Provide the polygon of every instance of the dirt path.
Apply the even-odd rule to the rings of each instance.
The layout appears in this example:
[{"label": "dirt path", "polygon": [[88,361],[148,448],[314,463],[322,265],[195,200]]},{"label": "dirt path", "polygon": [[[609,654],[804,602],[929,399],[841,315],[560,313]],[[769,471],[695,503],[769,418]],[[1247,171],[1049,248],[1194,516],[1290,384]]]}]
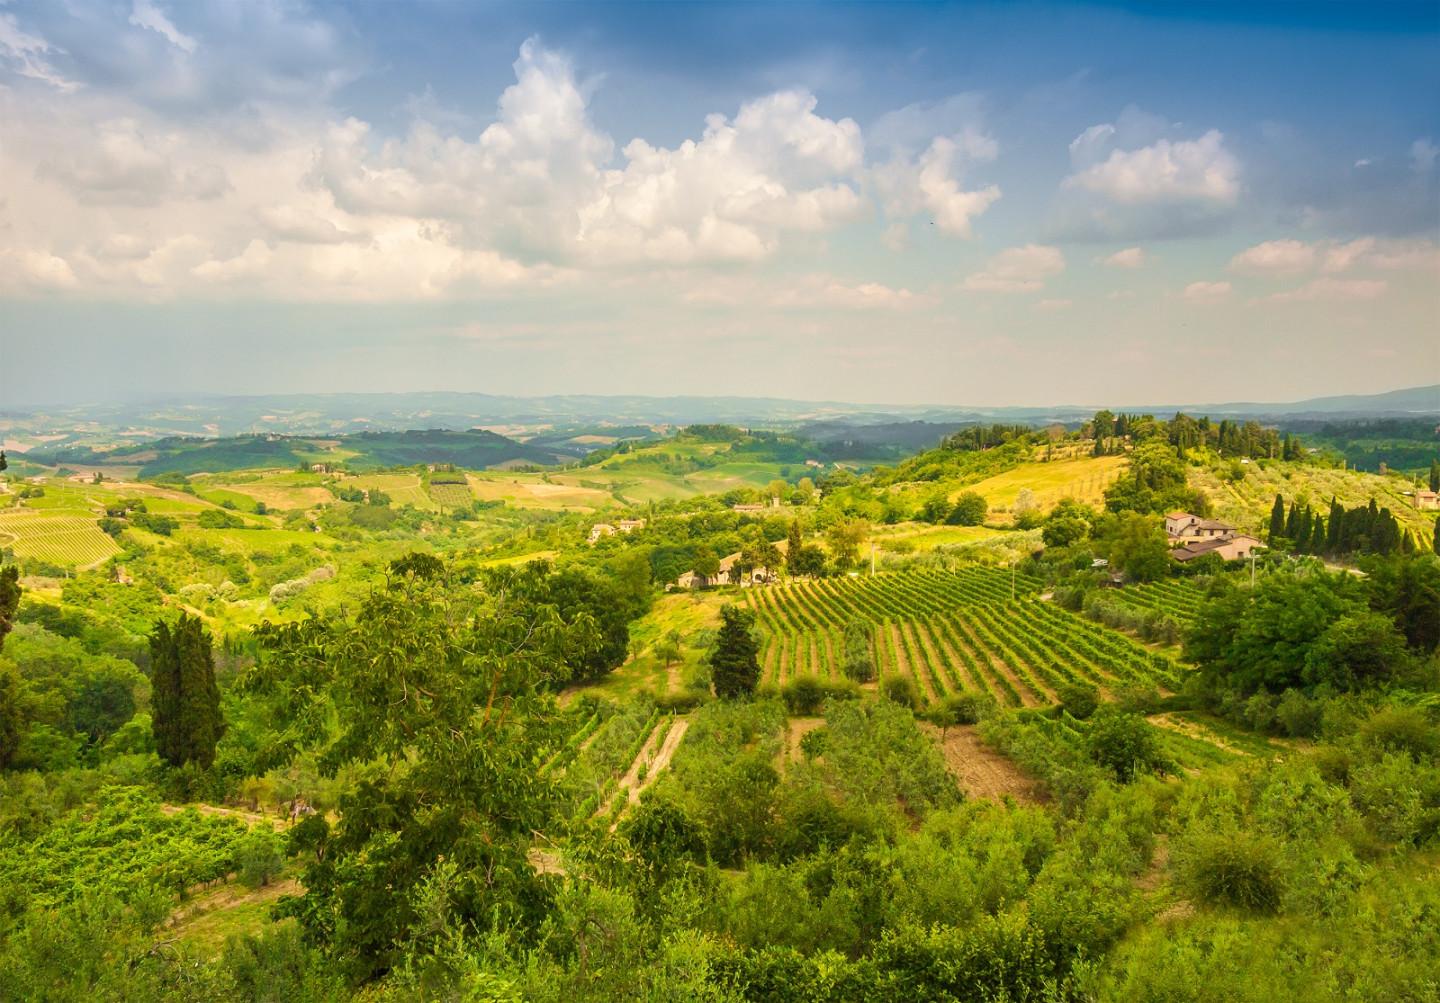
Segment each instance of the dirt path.
[{"label": "dirt path", "polygon": [[215,816],[235,818],[252,824],[269,823],[276,829],[286,828],[286,819],[280,816],[245,810],[205,804],[175,805],[162,803],[161,812],[167,815],[176,815],[189,808],[194,808],[198,813]]},{"label": "dirt path", "polygon": [[[661,742],[660,735],[665,722],[657,725],[645,742],[640,752],[618,784],[616,791],[601,810],[600,814],[607,817],[612,810],[618,798],[625,798],[627,810],[637,802],[644,790],[654,783],[658,776],[668,765],[688,729],[689,721],[688,717],[675,717]],[[646,772],[644,779],[639,778],[642,767]]]},{"label": "dirt path", "polygon": [[949,727],[941,742],[941,729],[927,723],[922,726],[940,745],[947,766],[969,797],[1000,801],[1007,796],[1022,804],[1037,804],[1044,800],[1040,785],[1022,771],[1013,762],[984,743],[974,726],[966,725]]},{"label": "dirt path", "polygon": [[1204,742],[1232,754],[1249,757],[1251,753],[1230,743],[1202,726],[1193,722],[1174,717],[1169,713],[1161,713],[1146,718],[1150,723],[1192,739]]}]

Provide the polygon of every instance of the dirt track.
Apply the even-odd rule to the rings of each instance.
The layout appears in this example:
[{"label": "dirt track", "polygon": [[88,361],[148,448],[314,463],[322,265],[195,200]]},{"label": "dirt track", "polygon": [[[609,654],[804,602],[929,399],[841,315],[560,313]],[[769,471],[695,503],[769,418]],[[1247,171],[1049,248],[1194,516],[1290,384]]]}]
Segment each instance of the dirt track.
[{"label": "dirt track", "polygon": [[[999,801],[1008,796],[1018,802],[1034,805],[1044,800],[1040,786],[1007,758],[983,743],[974,725],[963,725],[948,728],[941,746],[946,764],[968,796]],[[941,729],[927,724],[922,726],[939,743],[941,738]]]}]

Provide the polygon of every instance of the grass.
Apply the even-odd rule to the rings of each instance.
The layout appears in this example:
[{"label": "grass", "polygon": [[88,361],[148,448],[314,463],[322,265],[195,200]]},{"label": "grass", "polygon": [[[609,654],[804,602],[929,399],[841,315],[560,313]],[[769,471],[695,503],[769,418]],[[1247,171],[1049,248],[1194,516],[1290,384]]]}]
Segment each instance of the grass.
[{"label": "grass", "polygon": [[471,490],[475,497],[485,501],[501,501],[519,508],[551,510],[580,510],[589,511],[614,504],[614,500],[606,488],[581,486],[578,476],[554,474],[547,481],[542,474],[514,472],[483,472],[467,474]]},{"label": "grass", "polygon": [[[703,591],[670,594],[658,600],[647,614],[631,626],[632,656],[626,663],[595,685],[583,688],[580,692],[599,694],[618,699],[631,697],[643,690],[666,692],[676,690],[685,671],[699,664],[706,654],[700,643],[702,633],[719,628],[721,606],[741,599],[733,593]],[[673,629],[681,635],[681,660],[666,667],[654,652],[655,645]]]},{"label": "grass", "polygon": [[218,957],[230,938],[256,933],[275,922],[271,918],[271,911],[282,894],[300,894],[302,888],[292,879],[279,879],[264,887],[252,891],[235,882],[225,884],[193,898],[177,911],[165,935],[177,939],[205,957]]},{"label": "grass", "polygon": [[929,550],[942,546],[973,543],[977,541],[992,539],[1005,535],[1005,531],[983,526],[976,527],[935,525],[910,522],[879,528],[872,535],[880,551],[898,553]]}]

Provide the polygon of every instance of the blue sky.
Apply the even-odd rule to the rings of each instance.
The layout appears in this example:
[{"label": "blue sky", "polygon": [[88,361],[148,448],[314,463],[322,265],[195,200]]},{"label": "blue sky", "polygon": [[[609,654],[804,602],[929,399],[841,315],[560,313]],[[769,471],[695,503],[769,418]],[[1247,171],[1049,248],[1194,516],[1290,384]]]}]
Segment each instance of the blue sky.
[{"label": "blue sky", "polygon": [[1280,399],[1440,382],[1440,7],[1434,4],[465,4],[0,0],[0,405],[160,394],[446,389],[525,393],[703,393],[954,404]]}]

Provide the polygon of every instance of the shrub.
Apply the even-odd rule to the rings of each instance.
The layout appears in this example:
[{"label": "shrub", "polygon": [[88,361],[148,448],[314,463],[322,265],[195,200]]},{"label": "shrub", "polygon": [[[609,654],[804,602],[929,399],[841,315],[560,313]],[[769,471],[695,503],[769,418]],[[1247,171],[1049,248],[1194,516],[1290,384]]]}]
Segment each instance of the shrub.
[{"label": "shrub", "polygon": [[1209,904],[1229,906],[1260,913],[1273,913],[1278,909],[1282,888],[1280,847],[1271,837],[1240,831],[1202,833],[1192,836],[1181,853],[1180,870],[1182,883],[1193,897]]},{"label": "shrub", "polygon": [[1275,710],[1275,717],[1280,727],[1289,737],[1300,738],[1313,738],[1319,733],[1323,715],[1323,706],[1320,701],[1309,699],[1302,691],[1291,689],[1285,692]]},{"label": "shrub", "polygon": [[1062,708],[1072,716],[1081,720],[1089,719],[1099,705],[1099,691],[1093,685],[1074,683],[1061,686],[1058,693]]},{"label": "shrub", "polygon": [[268,824],[261,823],[254,826],[238,843],[236,853],[240,881],[248,888],[254,889],[266,886],[282,870],[284,862],[281,839]]},{"label": "shrub", "polygon": [[800,739],[799,746],[802,755],[807,762],[815,759],[823,755],[827,737],[827,731],[823,728],[818,728],[805,733]]},{"label": "shrub", "polygon": [[988,513],[988,506],[983,496],[974,491],[962,493],[958,498],[947,520],[948,524],[966,526],[977,526],[983,524]]},{"label": "shrub", "polygon": [[1139,715],[1108,708],[1095,714],[1089,725],[1087,736],[1088,751],[1092,760],[1111,771],[1119,781],[1128,782],[1141,775],[1166,771],[1169,764],[1160,748],[1155,730]]},{"label": "shrub", "polygon": [[913,710],[920,706],[920,695],[914,680],[909,677],[896,674],[890,674],[882,678],[880,686],[881,695],[893,702]]},{"label": "shrub", "polygon": [[821,682],[817,677],[809,675],[801,675],[794,678],[782,688],[782,697],[790,714],[801,716],[811,716],[819,713],[824,702],[826,694]]},{"label": "shrub", "polygon": [[1390,706],[1378,710],[1360,725],[1359,734],[1364,743],[1376,749],[1404,752],[1421,761],[1433,758],[1440,749],[1440,730],[1431,724],[1424,711],[1415,708]]}]

